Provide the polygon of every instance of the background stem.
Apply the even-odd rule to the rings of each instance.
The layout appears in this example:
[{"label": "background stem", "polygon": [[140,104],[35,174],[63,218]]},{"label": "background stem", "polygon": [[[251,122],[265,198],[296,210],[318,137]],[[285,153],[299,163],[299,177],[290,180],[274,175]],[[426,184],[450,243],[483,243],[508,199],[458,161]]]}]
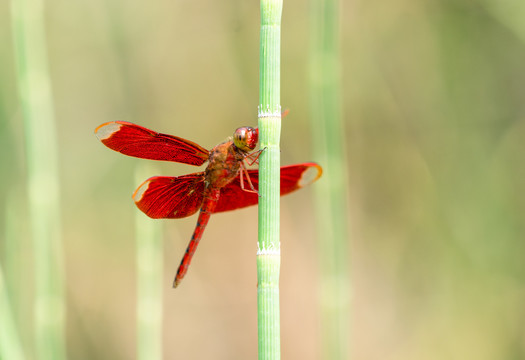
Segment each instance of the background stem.
[{"label": "background stem", "polygon": [[[162,343],[163,285],[163,256],[162,221],[150,219],[137,209],[135,217],[135,229],[137,264],[137,360],[162,360]],[[136,183],[139,184],[156,172],[152,166],[139,165],[135,175]]]},{"label": "background stem", "polygon": [[0,266],[0,318],[2,319],[2,323],[0,326],[0,359],[21,360],[25,359],[20,341],[20,340],[13,315],[14,313],[10,305],[7,286],[3,272],[2,266]]},{"label": "background stem", "polygon": [[17,74],[22,113],[24,120],[27,166],[27,179],[30,213],[30,220],[33,242],[35,277],[35,337],[37,358],[58,360],[66,358],[66,350],[64,334],[65,314],[63,256],[61,237],[58,154],[51,82],[48,68],[44,19],[44,3],[40,0],[12,0],[11,5]]},{"label": "background stem", "polygon": [[348,197],[347,164],[342,111],[340,45],[340,0],[311,0],[312,41],[310,58],[311,108],[314,150],[314,157],[323,167],[323,179],[314,187],[319,249],[321,272],[320,302],[321,310],[321,326],[323,358],[333,360],[348,358],[348,344],[350,337],[348,328],[349,318],[349,303],[350,285],[348,273],[349,263],[348,240],[348,225],[349,218],[347,202]]}]

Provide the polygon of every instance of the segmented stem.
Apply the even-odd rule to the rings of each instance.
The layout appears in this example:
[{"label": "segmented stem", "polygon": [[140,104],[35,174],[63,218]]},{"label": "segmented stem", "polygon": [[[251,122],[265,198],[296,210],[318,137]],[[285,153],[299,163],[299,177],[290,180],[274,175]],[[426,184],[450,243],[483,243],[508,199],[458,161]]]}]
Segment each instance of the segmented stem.
[{"label": "segmented stem", "polygon": [[279,229],[280,165],[280,137],[281,119],[280,96],[280,36],[282,5],[282,0],[261,0],[260,61],[260,85],[259,118],[260,148],[264,150],[260,157],[259,176],[259,222],[257,264],[258,286],[258,339],[259,359],[280,359],[279,283],[280,261]]}]

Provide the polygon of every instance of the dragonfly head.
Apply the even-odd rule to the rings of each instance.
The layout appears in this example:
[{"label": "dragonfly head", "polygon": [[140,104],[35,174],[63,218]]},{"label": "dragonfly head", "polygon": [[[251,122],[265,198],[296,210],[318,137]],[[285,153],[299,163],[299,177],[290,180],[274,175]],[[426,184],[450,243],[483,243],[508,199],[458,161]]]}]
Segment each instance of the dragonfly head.
[{"label": "dragonfly head", "polygon": [[236,129],[236,130],[233,136],[233,141],[235,146],[239,149],[245,152],[249,152],[255,149],[257,145],[258,141],[258,129],[250,127],[243,127]]}]

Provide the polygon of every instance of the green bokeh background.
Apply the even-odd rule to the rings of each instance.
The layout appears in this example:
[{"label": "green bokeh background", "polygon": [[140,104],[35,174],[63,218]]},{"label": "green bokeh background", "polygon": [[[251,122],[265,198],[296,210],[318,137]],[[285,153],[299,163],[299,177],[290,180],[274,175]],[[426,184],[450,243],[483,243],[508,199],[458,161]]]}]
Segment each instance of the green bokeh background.
[{"label": "green bokeh background", "polygon": [[[344,2],[341,10],[343,99],[348,158],[352,272],[351,349],[353,359],[509,359],[525,359],[525,7],[519,0],[367,1]],[[143,160],[124,157],[103,147],[93,135],[94,128],[105,121],[126,120],[189,139],[210,148],[230,135],[237,126],[255,125],[258,96],[259,3],[255,1],[53,1],[46,2],[48,53],[58,129],[63,233],[66,259],[68,355],[70,359],[131,359],[135,353],[135,279],[134,206],[130,196],[137,185],[134,170]],[[172,278],[195,225],[196,218],[165,222],[164,354],[169,359],[245,359],[257,357],[255,250],[257,211],[253,208],[213,216],[185,281],[176,291],[171,289]],[[16,270],[5,274],[16,301],[13,305],[25,350],[32,352],[32,255],[27,220],[27,204],[23,128],[16,78],[8,2],[0,2],[0,190],[0,261],[3,267]],[[318,263],[310,187],[283,199],[281,231],[282,256],[281,279],[282,357],[286,359],[319,359]],[[313,159],[308,100],[309,2],[288,0],[284,4],[282,27],[281,103],[291,110],[282,125],[282,164],[290,164]],[[195,171],[192,166],[158,163],[156,175],[178,175]],[[6,233],[18,241],[6,244]]]}]

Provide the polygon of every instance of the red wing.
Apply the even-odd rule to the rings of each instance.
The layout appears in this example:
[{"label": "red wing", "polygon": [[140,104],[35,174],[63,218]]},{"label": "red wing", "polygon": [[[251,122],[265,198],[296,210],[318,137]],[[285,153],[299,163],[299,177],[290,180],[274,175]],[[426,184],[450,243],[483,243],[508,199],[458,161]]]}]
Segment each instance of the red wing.
[{"label": "red wing", "polygon": [[[280,176],[280,192],[281,196],[287,194],[303,187],[317,180],[322,175],[322,169],[317,163],[306,163],[302,164],[285,166],[281,167]],[[220,212],[227,211],[254,205],[258,203],[258,195],[254,193],[242,190],[240,182],[240,176],[237,176],[233,181],[221,189],[219,200],[214,212]],[[258,188],[258,170],[248,170],[251,182],[257,190]],[[245,189],[248,185],[245,178]]]},{"label": "red wing", "polygon": [[174,136],[155,132],[146,128],[127,122],[120,121],[104,123],[95,129],[95,134],[102,142],[106,146],[114,150],[130,156],[147,159],[178,162],[197,166],[201,165],[208,160],[209,155],[209,151],[198,145],[190,141]]},{"label": "red wing", "polygon": [[151,218],[181,218],[189,216],[193,214],[199,210],[203,201],[203,194],[205,185],[204,180],[204,173],[202,172],[176,177],[159,176],[150,178],[140,185],[134,193],[133,198],[138,208]]}]

